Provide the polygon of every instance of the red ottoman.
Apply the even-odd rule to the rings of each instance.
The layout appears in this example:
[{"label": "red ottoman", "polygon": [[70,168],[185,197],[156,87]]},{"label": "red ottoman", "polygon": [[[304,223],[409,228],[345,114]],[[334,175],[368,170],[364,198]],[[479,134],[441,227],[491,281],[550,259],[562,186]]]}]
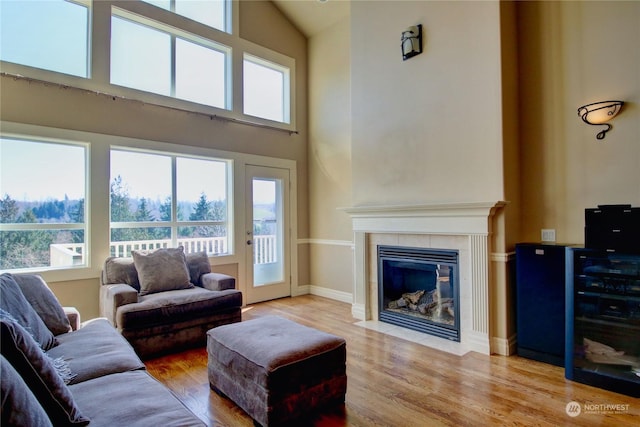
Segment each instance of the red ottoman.
[{"label": "red ottoman", "polygon": [[347,384],[346,369],[346,341],[340,337],[307,327],[278,316],[266,316],[246,321],[217,327],[207,331],[208,374],[210,385],[212,389],[227,396],[250,415],[259,424],[266,426],[287,422],[306,415],[326,405],[344,402]]}]

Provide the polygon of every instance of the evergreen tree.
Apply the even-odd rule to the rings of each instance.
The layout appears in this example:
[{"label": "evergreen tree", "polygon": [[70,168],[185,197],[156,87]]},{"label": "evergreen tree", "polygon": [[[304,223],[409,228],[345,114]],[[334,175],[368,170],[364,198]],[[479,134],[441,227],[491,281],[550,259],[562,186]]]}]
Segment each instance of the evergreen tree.
[{"label": "evergreen tree", "polygon": [[[189,217],[189,220],[194,221],[200,221],[211,220],[211,202],[207,201],[206,195],[202,192],[200,198],[196,204],[192,212]],[[188,235],[192,237],[208,237],[210,234],[209,227],[203,226],[199,226],[194,229]]]},{"label": "evergreen tree", "polygon": [[83,223],[84,221],[84,198],[81,198],[74,207],[69,208],[70,212],[69,213],[70,221],[73,223]]},{"label": "evergreen tree", "polygon": [[38,219],[48,219],[65,220],[65,206],[64,202],[56,200],[49,200],[32,207],[33,212]]},{"label": "evergreen tree", "polygon": [[37,223],[38,221],[33,209],[28,209],[30,210],[25,210],[22,215],[18,218],[17,222],[20,223]]},{"label": "evergreen tree", "polygon": [[166,197],[165,202],[161,204],[159,208],[160,214],[160,220],[162,221],[166,221],[168,222],[172,220],[172,208],[171,197]]},{"label": "evergreen tree", "polygon": [[[226,201],[218,200],[212,204],[211,213],[211,219],[217,221],[225,221],[227,214]],[[218,237],[222,236],[226,236],[226,226],[220,225],[216,225],[212,227],[212,236]]]},{"label": "evergreen tree", "polygon": [[118,175],[111,184],[110,189],[111,211],[111,222],[127,222],[132,220],[134,215],[130,212],[129,201],[129,195],[125,185],[122,180],[122,176]]},{"label": "evergreen tree", "polygon": [[[71,223],[84,223],[84,198],[81,198],[75,205],[69,204],[68,211],[69,219]],[[84,230],[70,230],[71,236],[71,242],[76,243],[84,243]]]},{"label": "evergreen tree", "polygon": [[[110,186],[111,216],[111,222],[128,222],[133,219],[133,215],[130,210],[129,203],[129,195],[126,186],[123,182],[122,178],[119,174],[112,182]],[[135,239],[130,229],[111,229],[111,241],[114,242],[134,240]]]},{"label": "evergreen tree", "polygon": [[154,219],[150,211],[147,206],[147,202],[145,198],[141,198],[139,202],[138,207],[134,215],[135,221],[143,222],[154,221]]},{"label": "evergreen tree", "polygon": [[[152,240],[163,239],[165,238],[163,228],[159,227],[149,227],[147,228],[139,228],[134,230],[135,240]],[[148,207],[147,201],[145,198],[141,198],[139,202],[138,207],[134,215],[135,221],[143,222],[156,221]]]},{"label": "evergreen tree", "polygon": [[217,221],[224,221],[226,218],[226,202],[222,200],[219,200],[212,203],[211,209],[210,211],[211,215],[211,219]]},{"label": "evergreen tree", "polygon": [[193,211],[189,216],[189,220],[193,221],[206,220],[210,219],[211,203],[207,201],[206,195],[202,192],[200,198],[195,207]]},{"label": "evergreen tree", "polygon": [[0,223],[15,223],[17,220],[19,208],[15,200],[11,199],[11,197],[6,193],[4,199],[0,199]]}]

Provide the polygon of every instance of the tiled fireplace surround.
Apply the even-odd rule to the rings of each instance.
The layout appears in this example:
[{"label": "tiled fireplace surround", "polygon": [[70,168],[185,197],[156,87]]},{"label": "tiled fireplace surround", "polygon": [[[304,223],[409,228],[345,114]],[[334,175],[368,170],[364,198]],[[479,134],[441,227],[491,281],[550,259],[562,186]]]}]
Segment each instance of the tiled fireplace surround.
[{"label": "tiled fireplace surround", "polygon": [[[440,204],[403,206],[359,207],[345,209],[352,217],[355,245],[355,274],[352,313],[355,318],[360,319],[359,325],[416,342],[423,345],[459,355],[472,351],[490,355],[489,316],[489,292],[490,238],[492,218],[496,210],[503,206],[502,202],[481,202],[475,203]],[[461,341],[456,342],[378,321],[377,245],[387,245],[458,250],[459,256],[460,313]]]}]

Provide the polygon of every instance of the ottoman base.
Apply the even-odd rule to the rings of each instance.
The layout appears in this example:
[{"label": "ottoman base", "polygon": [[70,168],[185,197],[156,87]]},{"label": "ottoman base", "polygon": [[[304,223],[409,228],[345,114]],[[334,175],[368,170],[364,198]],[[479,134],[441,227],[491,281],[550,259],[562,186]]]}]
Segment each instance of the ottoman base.
[{"label": "ottoman base", "polygon": [[208,374],[211,388],[231,399],[261,425],[266,426],[285,423],[305,416],[323,407],[344,402],[347,382],[346,371],[346,343],[342,338],[307,327],[277,316],[267,316],[248,321],[217,327],[207,332]]}]

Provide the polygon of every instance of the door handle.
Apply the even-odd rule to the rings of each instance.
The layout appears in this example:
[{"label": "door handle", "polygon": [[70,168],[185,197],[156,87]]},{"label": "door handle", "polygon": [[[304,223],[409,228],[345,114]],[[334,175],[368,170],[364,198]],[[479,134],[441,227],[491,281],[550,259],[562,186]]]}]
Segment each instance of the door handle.
[{"label": "door handle", "polygon": [[252,240],[248,240],[246,241],[247,245],[252,245]]}]

